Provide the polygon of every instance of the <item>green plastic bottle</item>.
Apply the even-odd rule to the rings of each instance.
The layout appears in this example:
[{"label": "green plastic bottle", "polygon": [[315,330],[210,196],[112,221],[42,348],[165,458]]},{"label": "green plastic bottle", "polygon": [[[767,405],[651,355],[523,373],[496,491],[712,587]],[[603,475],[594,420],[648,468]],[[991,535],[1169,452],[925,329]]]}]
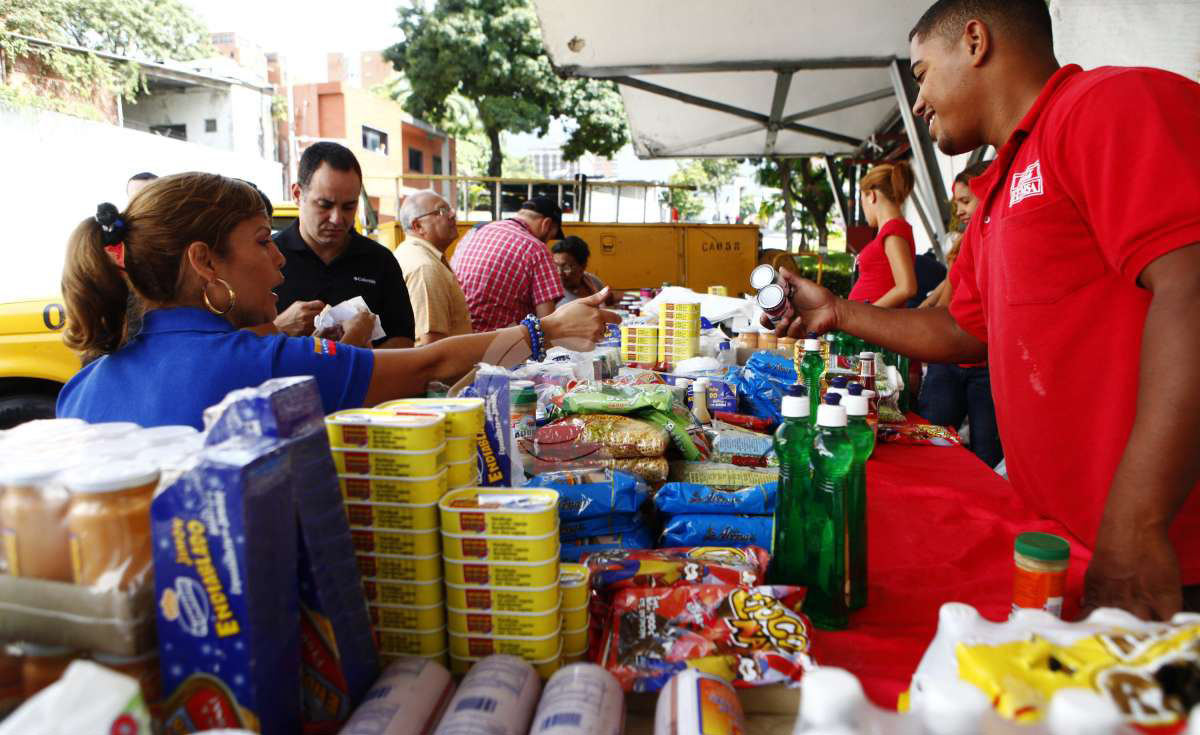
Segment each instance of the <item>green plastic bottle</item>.
[{"label": "green plastic bottle", "polygon": [[781,466],[776,497],[773,556],[767,572],[767,583],[802,586],[809,583],[804,577],[806,566],[806,526],[804,507],[809,500],[812,480],[811,455],[814,431],[809,422],[810,403],[805,385],[798,383],[787,388],[782,401],[783,422],[776,431],[774,440],[776,453]]},{"label": "green plastic bottle", "polygon": [[847,416],[839,394],[828,394],[819,409],[816,434],[812,452],[813,482],[811,501],[805,509],[808,531],[805,579],[809,582],[803,610],[818,628],[833,630],[844,629],[848,624],[848,535],[847,510],[849,475],[854,459],[854,447],[847,431]]},{"label": "green plastic bottle", "polygon": [[810,333],[804,341],[804,355],[801,365],[802,380],[807,391],[809,402],[809,421],[811,426],[815,424],[818,407],[820,402],[821,380],[826,368],[825,361],[821,358],[820,343],[815,333]]},{"label": "green plastic bottle", "polygon": [[868,580],[867,481],[867,461],[875,448],[875,434],[867,422],[869,402],[862,385],[853,382],[848,389],[849,395],[843,400],[848,416],[847,432],[854,447],[854,461],[850,469],[847,508],[849,545],[849,569],[850,589],[849,606],[851,610],[861,609],[867,604]]}]

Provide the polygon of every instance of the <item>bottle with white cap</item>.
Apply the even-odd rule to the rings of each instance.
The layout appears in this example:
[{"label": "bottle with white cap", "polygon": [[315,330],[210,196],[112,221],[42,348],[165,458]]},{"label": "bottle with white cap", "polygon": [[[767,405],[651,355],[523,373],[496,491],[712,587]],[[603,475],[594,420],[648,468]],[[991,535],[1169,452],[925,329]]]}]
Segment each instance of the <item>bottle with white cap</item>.
[{"label": "bottle with white cap", "polygon": [[706,425],[712,423],[712,418],[707,407],[708,397],[709,379],[701,377],[695,380],[691,388],[692,396],[692,414],[701,425]]},{"label": "bottle with white cap", "polygon": [[854,456],[854,447],[847,431],[847,415],[839,394],[827,394],[824,402],[818,409],[817,429],[812,452],[813,476],[812,500],[805,509],[808,520],[806,575],[808,588],[804,611],[818,628],[833,630],[844,629],[848,624],[847,521],[848,479]]},{"label": "bottle with white cap", "polygon": [[850,594],[849,605],[851,610],[858,610],[867,604],[868,577],[867,504],[867,462],[875,447],[875,433],[867,423],[868,401],[861,384],[852,383],[847,387],[848,393],[843,402],[848,416],[847,432],[854,447],[854,458],[849,475],[847,505],[848,527]]},{"label": "bottle with white cap", "polygon": [[809,333],[803,343],[804,356],[801,362],[800,370],[809,395],[810,405],[810,423],[815,423],[820,399],[820,390],[821,380],[825,370],[825,362],[821,355],[820,343],[815,333]]},{"label": "bottle with white cap", "polygon": [[806,585],[810,582],[805,578],[806,566],[806,521],[805,506],[811,502],[812,469],[811,465],[814,431],[809,422],[809,400],[805,385],[798,383],[787,387],[782,400],[781,410],[784,420],[775,432],[774,444],[780,467],[775,512],[773,555],[767,571],[769,584]]}]

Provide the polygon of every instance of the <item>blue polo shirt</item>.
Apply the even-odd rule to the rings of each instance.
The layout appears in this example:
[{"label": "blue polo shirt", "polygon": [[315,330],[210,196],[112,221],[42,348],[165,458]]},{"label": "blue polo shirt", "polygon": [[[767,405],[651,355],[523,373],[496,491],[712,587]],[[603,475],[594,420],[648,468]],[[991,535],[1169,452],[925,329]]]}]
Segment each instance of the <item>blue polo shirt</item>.
[{"label": "blue polo shirt", "polygon": [[61,390],[57,404],[57,416],[81,418],[89,422],[132,421],[146,427],[184,423],[202,429],[202,412],[233,390],[256,386],[273,377],[312,376],[317,380],[325,413],[362,406],[373,370],[373,351],[320,339],[275,335],[263,337],[235,328],[223,318],[196,308],[172,308],[147,311],[140,333],[124,347],[85,366]]}]

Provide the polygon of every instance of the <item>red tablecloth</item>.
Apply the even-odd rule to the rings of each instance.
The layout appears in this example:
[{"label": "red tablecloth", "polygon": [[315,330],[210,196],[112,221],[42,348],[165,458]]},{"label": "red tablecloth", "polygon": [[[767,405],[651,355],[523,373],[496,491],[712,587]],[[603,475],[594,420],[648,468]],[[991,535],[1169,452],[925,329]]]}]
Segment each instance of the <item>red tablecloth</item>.
[{"label": "red tablecloth", "polygon": [[1058,534],[1072,542],[1072,557],[1064,614],[1069,620],[1078,614],[1082,580],[1091,553],[1059,523],[1039,518],[1016,497],[1009,483],[964,449],[920,446],[880,445],[868,466],[869,606],[852,615],[849,630],[814,633],[814,655],[820,664],[845,668],[858,676],[870,698],[878,705],[894,708],[936,630],[938,610],[944,602],[967,602],[991,620],[1006,620],[1011,608],[1014,540],[1018,532],[1043,531]]}]

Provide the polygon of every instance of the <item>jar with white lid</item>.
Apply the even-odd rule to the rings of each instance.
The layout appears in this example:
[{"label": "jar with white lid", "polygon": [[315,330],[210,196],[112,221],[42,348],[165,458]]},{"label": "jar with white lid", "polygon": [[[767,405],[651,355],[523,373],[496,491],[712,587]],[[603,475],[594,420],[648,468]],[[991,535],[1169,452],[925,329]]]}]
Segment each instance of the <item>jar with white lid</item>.
[{"label": "jar with white lid", "polygon": [[74,469],[63,476],[63,482],[72,495],[67,520],[75,583],[85,586],[128,591],[150,580],[152,560],[152,546],[150,525],[150,504],[161,473],[157,467],[144,461],[130,460]]}]

